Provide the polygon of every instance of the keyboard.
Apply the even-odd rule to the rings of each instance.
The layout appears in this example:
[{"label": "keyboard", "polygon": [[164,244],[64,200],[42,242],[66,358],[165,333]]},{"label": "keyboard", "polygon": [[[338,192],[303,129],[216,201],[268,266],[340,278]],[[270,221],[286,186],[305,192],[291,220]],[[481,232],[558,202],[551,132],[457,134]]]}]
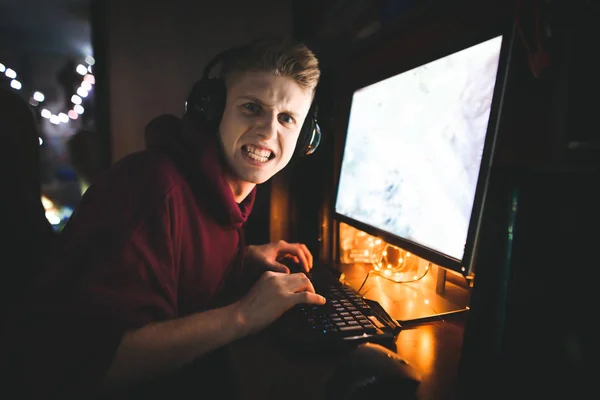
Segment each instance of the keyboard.
[{"label": "keyboard", "polygon": [[355,290],[339,281],[339,273],[325,266],[315,266],[307,275],[315,288],[316,292],[324,296],[327,300],[326,305],[298,304],[281,316],[273,325],[275,333],[282,342],[301,350],[343,349],[360,343],[369,342],[377,343],[392,349],[395,347],[395,341],[402,328],[400,324],[395,320],[382,308],[378,302],[364,298]]}]

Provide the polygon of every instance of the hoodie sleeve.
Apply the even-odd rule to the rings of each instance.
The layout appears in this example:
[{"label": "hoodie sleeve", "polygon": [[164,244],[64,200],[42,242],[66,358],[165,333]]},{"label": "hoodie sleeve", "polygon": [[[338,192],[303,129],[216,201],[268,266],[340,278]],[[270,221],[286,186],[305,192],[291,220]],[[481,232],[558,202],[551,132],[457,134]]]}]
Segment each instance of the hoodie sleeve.
[{"label": "hoodie sleeve", "polygon": [[137,179],[136,168],[129,168],[125,174],[110,178],[90,189],[62,233],[63,250],[56,263],[48,268],[45,278],[36,285],[18,318],[13,357],[19,368],[20,390],[25,398],[87,398],[102,381],[111,363],[124,333],[155,321],[165,320],[177,315],[178,232],[174,218],[173,197],[168,185],[156,184],[150,190],[144,180]]}]

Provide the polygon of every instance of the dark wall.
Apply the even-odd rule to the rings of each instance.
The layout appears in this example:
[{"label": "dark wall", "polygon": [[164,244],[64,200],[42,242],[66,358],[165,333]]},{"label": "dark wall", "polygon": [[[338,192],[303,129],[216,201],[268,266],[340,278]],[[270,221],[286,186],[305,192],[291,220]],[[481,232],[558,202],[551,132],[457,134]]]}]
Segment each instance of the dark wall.
[{"label": "dark wall", "polygon": [[167,2],[153,2],[137,0],[127,1],[109,0],[96,3],[94,19],[100,25],[95,28],[94,45],[99,52],[96,59],[103,68],[105,82],[107,86],[105,103],[108,107],[104,112],[109,121],[111,156],[113,162],[132,152],[143,149],[143,129],[150,119],[162,113],[182,114],[186,97],[194,82],[200,79],[205,64],[218,53],[228,48],[264,34],[291,34],[291,1],[265,0],[246,2],[238,0],[204,1],[171,0]]}]

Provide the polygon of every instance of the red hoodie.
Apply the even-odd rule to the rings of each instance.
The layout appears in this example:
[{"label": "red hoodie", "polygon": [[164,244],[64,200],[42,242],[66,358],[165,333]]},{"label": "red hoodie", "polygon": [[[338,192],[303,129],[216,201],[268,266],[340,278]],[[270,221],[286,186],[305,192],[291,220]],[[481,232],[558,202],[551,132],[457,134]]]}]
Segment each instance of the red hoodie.
[{"label": "red hoodie", "polygon": [[138,328],[153,321],[162,321],[213,308],[225,301],[225,284],[240,275],[244,248],[242,229],[254,202],[255,190],[238,206],[223,175],[220,145],[216,135],[198,135],[184,128],[181,132],[163,132],[160,140],[149,149],[124,158],[97,179],[85,194],[62,234],[59,262],[47,268],[48,276],[36,285],[21,315],[23,325],[16,331],[19,338],[18,363],[25,375],[25,398],[64,398],[90,393],[102,380],[111,363],[125,330]]}]

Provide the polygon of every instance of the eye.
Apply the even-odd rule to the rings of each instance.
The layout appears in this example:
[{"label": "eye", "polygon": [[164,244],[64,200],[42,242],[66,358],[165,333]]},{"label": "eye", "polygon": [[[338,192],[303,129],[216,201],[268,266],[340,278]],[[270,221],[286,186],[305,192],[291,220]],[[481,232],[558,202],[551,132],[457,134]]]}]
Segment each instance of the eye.
[{"label": "eye", "polygon": [[287,114],[281,114],[279,117],[282,122],[286,124],[292,124],[294,121],[293,117]]},{"label": "eye", "polygon": [[261,108],[258,104],[254,103],[247,103],[243,105],[244,108],[252,114],[259,114],[261,110]]}]

